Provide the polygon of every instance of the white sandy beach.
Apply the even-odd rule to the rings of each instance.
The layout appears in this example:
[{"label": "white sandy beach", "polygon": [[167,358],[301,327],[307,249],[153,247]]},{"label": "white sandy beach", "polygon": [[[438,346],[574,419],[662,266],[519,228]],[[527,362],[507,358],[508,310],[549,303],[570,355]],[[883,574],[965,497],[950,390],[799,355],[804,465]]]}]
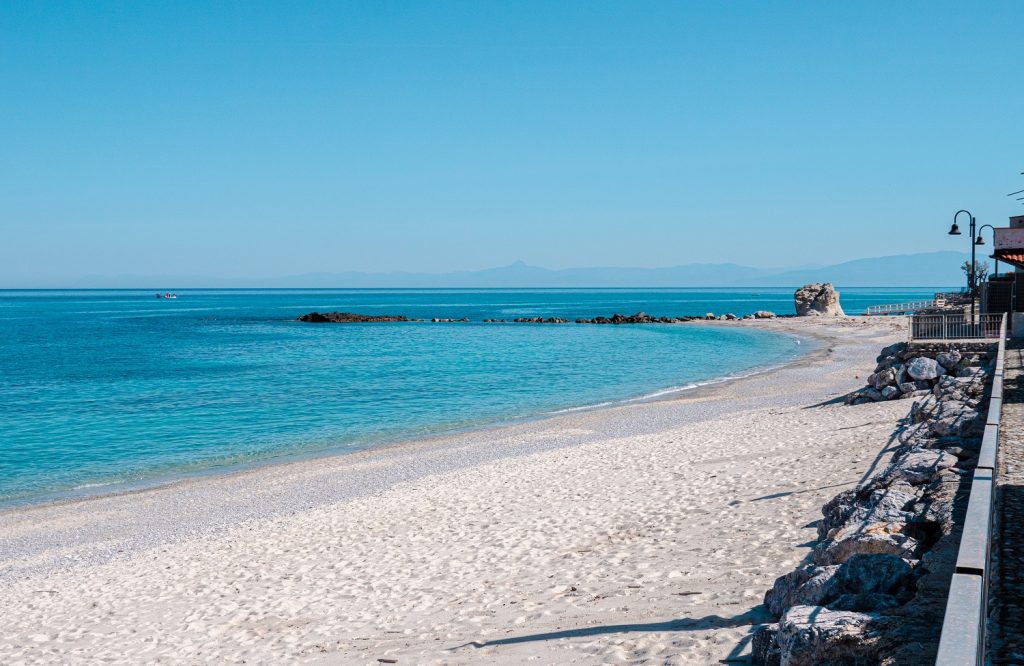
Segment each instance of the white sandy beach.
[{"label": "white sandy beach", "polygon": [[749,324],[822,336],[818,352],[786,368],[664,400],[561,415],[543,420],[360,452],[182,481],[160,488],[0,513],[0,663],[230,663],[425,664],[714,663],[746,653],[751,626],[769,620],[760,606],[765,589],[807,555],[821,504],[883,462],[890,435],[910,404],[899,401],[849,407],[834,399],[862,385],[881,346],[902,338],[901,321],[852,319],[825,323],[818,320],[779,320]]}]

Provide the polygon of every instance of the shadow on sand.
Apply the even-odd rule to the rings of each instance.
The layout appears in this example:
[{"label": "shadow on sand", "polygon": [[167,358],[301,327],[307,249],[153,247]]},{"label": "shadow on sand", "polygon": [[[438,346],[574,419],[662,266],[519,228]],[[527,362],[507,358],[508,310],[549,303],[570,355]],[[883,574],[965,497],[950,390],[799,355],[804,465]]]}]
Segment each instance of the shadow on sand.
[{"label": "shadow on sand", "polygon": [[[496,647],[564,639],[649,632],[681,632],[746,627],[750,627],[749,631],[720,663],[749,663],[749,656],[744,654],[758,626],[776,621],[765,606],[761,604],[741,614],[730,617],[711,615],[695,618],[682,618],[660,622],[605,625],[557,630],[549,632],[527,634],[486,641],[472,641],[449,649],[457,650],[469,647],[479,648]],[[801,489],[773,494],[751,500],[758,501],[773,500],[793,494],[816,491],[828,488],[855,487],[862,485],[877,469],[884,457],[899,447],[898,435],[907,425],[902,421],[877,453],[866,471],[859,480],[811,489]],[[838,404],[843,398],[838,398],[816,406],[828,404]],[[816,544],[816,540],[800,545],[804,547],[811,547]],[[804,563],[811,562],[811,552],[804,559]]]},{"label": "shadow on sand", "polygon": [[[757,626],[767,622],[772,622],[772,618],[766,607],[762,604],[736,616],[730,617],[712,615],[696,618],[682,618],[660,622],[605,625],[559,630],[551,632],[529,634],[487,641],[474,641],[450,649],[455,650],[467,647],[485,648],[571,638],[582,638],[605,635],[653,632],[679,632]],[[733,655],[738,655],[750,639],[751,632],[737,647],[726,661],[734,660]]]}]

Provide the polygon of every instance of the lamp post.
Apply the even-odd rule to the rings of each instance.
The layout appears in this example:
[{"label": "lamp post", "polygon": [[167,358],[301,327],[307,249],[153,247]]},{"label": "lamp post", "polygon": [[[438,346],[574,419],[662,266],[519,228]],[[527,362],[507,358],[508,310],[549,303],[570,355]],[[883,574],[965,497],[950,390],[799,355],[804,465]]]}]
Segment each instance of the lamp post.
[{"label": "lamp post", "polygon": [[975,288],[975,248],[978,240],[983,240],[976,236],[976,219],[969,211],[962,209],[956,212],[948,235],[962,235],[956,221],[961,212],[969,215],[969,229],[971,241],[971,261],[968,272],[968,287],[971,300],[971,326],[975,321],[975,296],[974,292]]},{"label": "lamp post", "polygon": [[[985,245],[984,240],[981,235],[981,231],[986,228],[989,228],[993,233],[993,244],[995,240],[994,233],[994,227],[990,224],[986,224],[978,227],[978,235],[976,240],[975,245]],[[998,262],[999,262],[998,258],[993,256],[994,262],[994,277],[998,278]]]}]

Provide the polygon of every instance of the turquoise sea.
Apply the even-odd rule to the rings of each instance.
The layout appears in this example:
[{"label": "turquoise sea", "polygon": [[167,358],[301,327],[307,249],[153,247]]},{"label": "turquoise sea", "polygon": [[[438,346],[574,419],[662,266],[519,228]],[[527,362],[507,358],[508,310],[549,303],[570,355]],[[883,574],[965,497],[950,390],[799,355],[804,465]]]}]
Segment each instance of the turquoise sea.
[{"label": "turquoise sea", "polygon": [[[792,312],[792,289],[595,290],[181,290],[176,300],[158,300],[151,291],[0,291],[0,504],[15,504],[97,492],[284,457],[363,448],[379,443],[526,418],[562,410],[648,396],[785,362],[802,352],[792,337],[755,330],[689,325],[587,325],[483,324],[481,319],[526,316],[589,317],[637,312],[673,316],[730,312],[740,315],[760,309]],[[293,320],[311,310],[470,319],[471,323],[305,324]],[[847,289],[842,293],[843,306],[852,314],[869,305],[928,297],[934,290]]]}]

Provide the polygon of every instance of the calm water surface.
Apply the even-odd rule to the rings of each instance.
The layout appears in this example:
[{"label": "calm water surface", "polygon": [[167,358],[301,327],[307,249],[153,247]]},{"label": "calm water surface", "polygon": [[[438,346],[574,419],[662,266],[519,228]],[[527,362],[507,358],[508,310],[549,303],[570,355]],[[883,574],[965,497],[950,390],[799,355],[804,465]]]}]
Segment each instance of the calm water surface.
[{"label": "calm water surface", "polygon": [[[483,325],[480,319],[525,316],[588,317],[642,311],[659,316],[792,309],[792,290],[772,289],[688,290],[314,290],[187,290],[175,300],[157,300],[151,291],[0,291],[0,504],[30,502],[285,456],[359,449],[376,443],[489,424],[570,408],[632,398],[785,362],[801,352],[794,338],[761,331],[696,326]],[[404,324],[310,325],[293,319],[310,310],[343,310],[423,317],[470,317],[470,324]],[[851,313],[873,304],[927,297],[933,290],[844,290],[843,305]]]}]

